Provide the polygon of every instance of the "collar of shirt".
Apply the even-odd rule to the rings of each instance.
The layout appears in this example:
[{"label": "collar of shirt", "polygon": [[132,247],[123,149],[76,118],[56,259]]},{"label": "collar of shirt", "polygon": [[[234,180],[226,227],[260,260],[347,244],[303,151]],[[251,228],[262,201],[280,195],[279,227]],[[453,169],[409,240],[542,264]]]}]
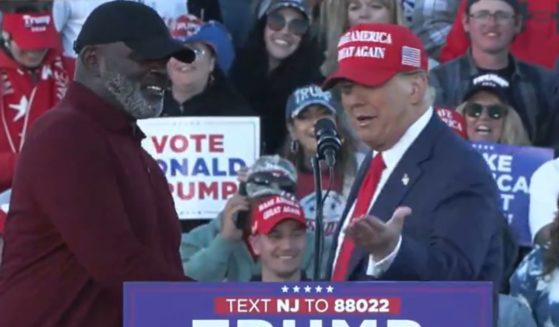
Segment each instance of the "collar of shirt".
[{"label": "collar of shirt", "polygon": [[[480,73],[480,71],[477,66],[473,57],[472,53],[471,48],[467,50],[466,57],[469,68],[469,76],[467,76],[468,79]],[[513,77],[517,75],[521,78],[525,78],[525,74],[524,73],[518,64],[518,62],[514,56],[510,54],[509,55],[509,66],[512,61],[513,68],[514,66],[512,77]]]},{"label": "collar of shirt", "polygon": [[411,125],[397,143],[391,148],[381,153],[383,157],[386,167],[385,172],[389,173],[393,171],[396,166],[407,150],[416,139],[426,126],[430,120],[433,114],[433,109],[429,108],[420,118]]},{"label": "collar of shirt", "polygon": [[110,131],[130,135],[140,141],[146,136],[137,125],[135,119],[131,119],[125,112],[111,104],[89,89],[85,86],[77,82],[71,82],[66,93],[64,101],[68,103],[68,107],[86,114],[92,118],[104,128]]}]

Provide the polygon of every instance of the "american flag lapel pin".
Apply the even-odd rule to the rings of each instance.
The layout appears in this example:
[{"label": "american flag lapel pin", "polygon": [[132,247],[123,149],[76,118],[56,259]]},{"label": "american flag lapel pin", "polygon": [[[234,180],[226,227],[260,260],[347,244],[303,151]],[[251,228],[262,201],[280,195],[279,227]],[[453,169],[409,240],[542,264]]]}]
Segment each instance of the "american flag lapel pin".
[{"label": "american flag lapel pin", "polygon": [[407,174],[404,174],[403,178],[402,176],[402,182],[404,186],[407,186],[409,182],[409,176]]}]

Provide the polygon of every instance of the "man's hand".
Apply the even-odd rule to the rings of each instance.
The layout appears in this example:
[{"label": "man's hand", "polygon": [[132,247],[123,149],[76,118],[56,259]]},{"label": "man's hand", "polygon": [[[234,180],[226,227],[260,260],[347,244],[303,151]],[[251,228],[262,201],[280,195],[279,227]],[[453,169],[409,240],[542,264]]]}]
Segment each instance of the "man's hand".
[{"label": "man's hand", "polygon": [[379,219],[373,216],[368,216],[357,219],[349,224],[345,231],[347,235],[353,239],[356,245],[364,249],[374,257],[375,261],[379,261],[385,258],[396,248],[403,228],[405,217],[411,214],[411,209],[408,207],[398,207],[395,211],[390,220],[385,223]]},{"label": "man's hand", "polygon": [[220,233],[223,238],[231,240],[240,240],[244,232],[236,227],[234,219],[238,211],[246,211],[250,210],[250,205],[248,199],[238,194],[236,194],[228,200],[222,214],[221,219],[221,229]]}]

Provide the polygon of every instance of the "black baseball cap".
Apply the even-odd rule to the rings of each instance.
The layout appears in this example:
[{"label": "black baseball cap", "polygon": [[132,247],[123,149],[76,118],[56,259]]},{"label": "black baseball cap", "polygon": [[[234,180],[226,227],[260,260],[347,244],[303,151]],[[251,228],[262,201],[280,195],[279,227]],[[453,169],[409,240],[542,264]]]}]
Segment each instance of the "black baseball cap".
[{"label": "black baseball cap", "polygon": [[496,74],[490,73],[482,74],[473,77],[470,85],[468,89],[463,98],[464,102],[469,100],[473,95],[481,91],[486,91],[495,94],[503,103],[507,104],[510,102],[507,95],[507,91],[509,87],[510,83],[504,78]]},{"label": "black baseball cap", "polygon": [[266,11],[266,14],[269,14],[273,12],[286,7],[290,7],[300,11],[307,19],[311,19],[310,7],[309,9],[308,5],[305,0],[271,0],[269,6]]},{"label": "black baseball cap", "polygon": [[79,53],[86,45],[94,45],[123,42],[132,50],[136,58],[140,60],[157,60],[172,57],[187,63],[193,62],[196,54],[179,41],[173,39],[164,21],[154,9],[141,3],[125,0],[115,0],[103,4],[94,9],[87,18],[74,44],[74,52]]}]

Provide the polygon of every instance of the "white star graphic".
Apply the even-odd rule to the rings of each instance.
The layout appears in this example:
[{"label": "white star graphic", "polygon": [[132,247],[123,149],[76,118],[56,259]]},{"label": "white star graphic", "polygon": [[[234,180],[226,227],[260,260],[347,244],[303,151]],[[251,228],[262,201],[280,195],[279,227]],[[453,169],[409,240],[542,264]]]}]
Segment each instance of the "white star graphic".
[{"label": "white star graphic", "polygon": [[15,122],[24,117],[28,109],[28,105],[29,103],[28,99],[24,96],[22,96],[19,103],[17,104],[10,104],[9,107],[17,111],[17,113],[13,121]]},{"label": "white star graphic", "polygon": [[321,293],[322,291],[322,287],[320,286],[316,286],[315,289],[316,293]]},{"label": "white star graphic", "polygon": [[42,80],[46,80],[51,76],[53,75],[51,68],[47,66],[43,66],[43,69],[41,73],[41,78]]},{"label": "white star graphic", "polygon": [[333,293],[334,287],[333,288],[330,284],[327,288],[326,286],[327,293]]},{"label": "white star graphic", "polygon": [[290,288],[284,285],[281,289],[283,293],[288,293],[289,289]]},{"label": "white star graphic", "polygon": [[312,288],[311,287],[307,285],[307,286],[304,287],[305,293],[311,293]]},{"label": "white star graphic", "polygon": [[294,294],[295,293],[299,293],[300,289],[300,287],[298,286],[294,286],[293,289]]}]

